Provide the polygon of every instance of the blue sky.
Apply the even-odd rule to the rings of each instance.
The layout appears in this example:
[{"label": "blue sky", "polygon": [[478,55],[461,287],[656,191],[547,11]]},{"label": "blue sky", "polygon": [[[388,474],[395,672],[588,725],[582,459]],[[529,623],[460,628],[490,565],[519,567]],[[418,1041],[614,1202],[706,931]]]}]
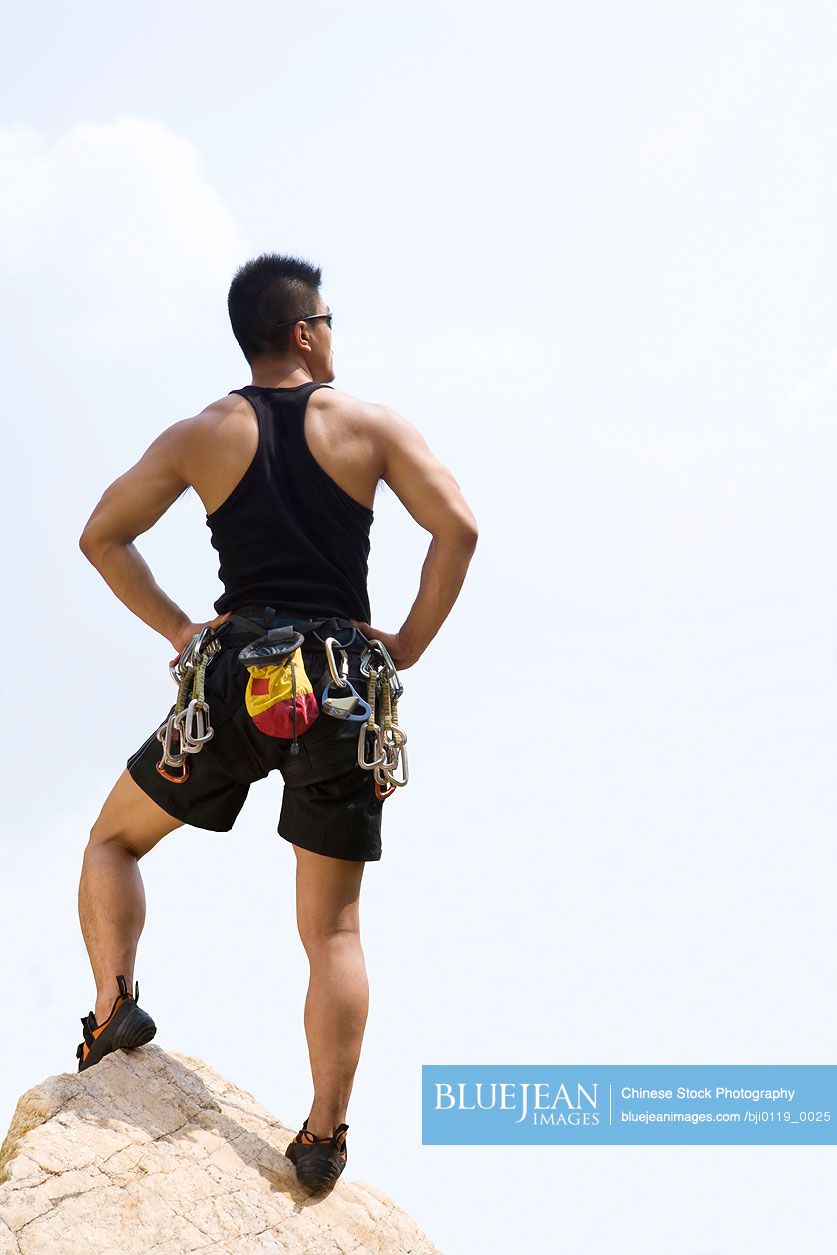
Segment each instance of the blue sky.
[{"label": "blue sky", "polygon": [[[70,1069],[92,988],[74,905],[82,845],[114,778],[170,706],[169,646],[119,604],[77,549],[77,536],[104,487],[136,460],[160,430],[250,379],[226,320],[225,293],[235,265],[264,248],[297,253],[323,265],[323,292],[335,312],[335,387],[396,407],[454,472],[480,524],[481,540],[460,601],[426,656],[403,676],[412,781],[387,807],[382,862],[365,873],[361,920],[372,989],[369,1026],[349,1115],[354,1173],[397,1199],[446,1252],[504,1251],[549,1229],[559,1250],[815,1252],[826,1200],[824,1152],[703,1148],[421,1148],[420,1064],[434,1062],[830,1062],[833,1058],[835,627],[834,415],[837,390],[835,11],[831,5],[694,0],[554,6],[518,4],[199,5],[17,9],[2,94],[0,238],[7,464],[2,507],[6,581],[5,874],[0,890],[6,938],[0,1123],[10,1118],[18,1093],[48,1074]],[[180,830],[142,862],[150,910],[136,970],[162,1046],[203,1057],[297,1128],[310,1100],[301,1013],[307,971],[293,921],[293,855],[278,835],[279,777],[255,787],[232,834]],[[198,620],[221,591],[199,500],[189,493],[138,544],[161,586]],[[428,539],[385,486],[376,499],[370,581],[373,624],[394,632],[411,607]],[[233,1016],[256,1016],[259,1050],[242,1051]],[[395,1120],[402,1152],[394,1156],[380,1132]]]}]

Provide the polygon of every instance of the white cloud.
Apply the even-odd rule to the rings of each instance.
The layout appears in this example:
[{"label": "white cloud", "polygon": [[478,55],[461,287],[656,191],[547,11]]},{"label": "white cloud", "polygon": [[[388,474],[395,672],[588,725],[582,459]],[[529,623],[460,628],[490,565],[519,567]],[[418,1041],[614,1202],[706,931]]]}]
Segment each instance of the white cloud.
[{"label": "white cloud", "polygon": [[159,122],[122,115],[106,124],[76,124],[52,141],[24,126],[0,126],[0,171],[5,186],[16,190],[0,204],[0,272],[21,315],[37,320],[45,335],[59,338],[76,353],[87,350],[130,355],[181,334],[192,334],[195,320],[247,251],[230,212],[203,172],[200,153],[192,143]]}]

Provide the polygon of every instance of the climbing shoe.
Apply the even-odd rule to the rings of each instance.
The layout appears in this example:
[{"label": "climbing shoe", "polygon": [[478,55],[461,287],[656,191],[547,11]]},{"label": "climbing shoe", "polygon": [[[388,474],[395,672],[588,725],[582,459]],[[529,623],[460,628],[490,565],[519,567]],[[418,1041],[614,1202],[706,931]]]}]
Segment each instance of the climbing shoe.
[{"label": "climbing shoe", "polygon": [[346,1132],[349,1126],[344,1123],[339,1124],[330,1137],[318,1137],[307,1129],[308,1119],[284,1153],[296,1167],[297,1177],[301,1185],[311,1194],[329,1191],[335,1184],[347,1162]]},{"label": "climbing shoe", "polygon": [[85,1038],[79,1045],[76,1052],[79,1072],[97,1063],[106,1055],[118,1049],[133,1049],[150,1041],[156,1034],[156,1025],[151,1016],[137,1005],[139,986],[137,981],[132,997],[124,976],[120,975],[117,979],[119,992],[108,1017],[101,1026],[97,1024],[94,1010],[81,1019]]}]

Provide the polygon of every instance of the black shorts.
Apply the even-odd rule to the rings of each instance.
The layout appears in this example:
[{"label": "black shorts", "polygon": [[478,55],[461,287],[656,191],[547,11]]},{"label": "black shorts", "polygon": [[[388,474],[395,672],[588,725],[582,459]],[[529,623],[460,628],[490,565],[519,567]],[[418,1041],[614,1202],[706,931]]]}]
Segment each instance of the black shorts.
[{"label": "black shorts", "polygon": [[[376,796],[374,773],[357,765],[360,723],[319,713],[310,726],[297,735],[298,754],[291,754],[292,739],[272,736],[258,729],[244,703],[249,672],[238,658],[239,650],[256,636],[243,634],[229,621],[219,631],[220,648],[210,660],[205,673],[205,693],[214,734],[198,753],[189,755],[189,777],[184,783],[169,782],[155,768],[164,750],[154,731],[125,764],[133,780],[167,813],[195,827],[224,832],[231,830],[248,794],[250,784],[278,768],[285,782],[277,832],[291,843],[320,854],[358,861],[373,861],[381,859],[381,814],[384,801]],[[317,696],[321,695],[328,664],[322,643],[308,634],[302,649],[303,664]],[[360,673],[359,660],[367,639],[357,630],[354,642],[348,647],[349,679],[362,698],[367,697],[367,681]],[[340,641],[348,642],[354,629],[349,621],[339,620],[344,630],[331,633]],[[337,652],[335,658],[339,669],[343,655]],[[173,703],[161,726],[176,707]]]}]

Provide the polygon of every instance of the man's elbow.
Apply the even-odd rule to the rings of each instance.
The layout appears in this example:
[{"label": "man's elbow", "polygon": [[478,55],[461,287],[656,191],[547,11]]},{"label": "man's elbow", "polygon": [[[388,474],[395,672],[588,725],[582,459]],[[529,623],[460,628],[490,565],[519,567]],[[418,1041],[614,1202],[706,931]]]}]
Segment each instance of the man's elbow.
[{"label": "man's elbow", "polygon": [[479,533],[475,523],[465,527],[462,533],[462,541],[463,545],[472,551],[476,549]]},{"label": "man's elbow", "polygon": [[79,549],[94,566],[98,566],[102,555],[112,542],[112,540],[103,536],[99,530],[88,527],[84,529],[78,541]]},{"label": "man's elbow", "polygon": [[82,553],[93,566],[97,566],[97,558],[98,550],[92,539],[87,533],[83,532],[79,539],[79,548]]},{"label": "man's elbow", "polygon": [[461,539],[461,543],[472,550],[476,547],[478,539],[478,528],[475,517],[469,507],[463,503],[464,508],[457,516],[457,524]]},{"label": "man's elbow", "polygon": [[459,548],[473,552],[476,547],[478,539],[478,529],[476,523],[473,519],[467,520],[458,517],[447,526],[435,532],[435,540],[454,545]]}]

